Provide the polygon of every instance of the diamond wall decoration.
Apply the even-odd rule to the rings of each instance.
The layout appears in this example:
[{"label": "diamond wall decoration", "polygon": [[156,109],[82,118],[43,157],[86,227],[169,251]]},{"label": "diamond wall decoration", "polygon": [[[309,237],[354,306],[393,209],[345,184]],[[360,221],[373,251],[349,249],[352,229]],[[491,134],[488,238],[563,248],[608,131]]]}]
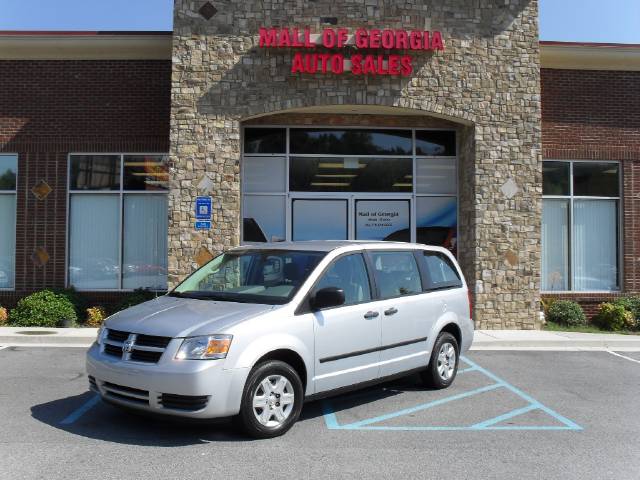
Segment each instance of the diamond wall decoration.
[{"label": "diamond wall decoration", "polygon": [[38,200],[42,200],[46,198],[53,190],[51,186],[44,180],[39,181],[31,190],[33,194]]},{"label": "diamond wall decoration", "polygon": [[209,2],[205,2],[200,8],[198,12],[201,16],[207,20],[209,20],[217,13],[217,9]]}]

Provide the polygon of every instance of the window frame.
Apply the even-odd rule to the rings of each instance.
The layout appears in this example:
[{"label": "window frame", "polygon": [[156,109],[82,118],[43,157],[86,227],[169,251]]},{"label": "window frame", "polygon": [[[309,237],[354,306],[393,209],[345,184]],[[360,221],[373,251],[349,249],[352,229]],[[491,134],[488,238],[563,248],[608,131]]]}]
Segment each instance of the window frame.
[{"label": "window frame", "polygon": [[[299,126],[287,124],[242,125],[240,135],[240,153],[241,157],[240,168],[240,216],[241,220],[240,231],[241,242],[250,245],[259,245],[260,242],[245,241],[243,224],[244,214],[244,198],[248,196],[278,196],[285,199],[285,241],[292,241],[291,211],[292,199],[311,198],[336,198],[348,200],[348,216],[353,214],[355,210],[354,199],[366,199],[377,197],[385,200],[390,199],[410,199],[410,237],[412,242],[416,242],[417,234],[417,199],[422,197],[455,198],[456,202],[456,238],[460,238],[460,184],[459,180],[460,166],[461,136],[457,128],[409,127],[387,127],[350,125],[346,126],[338,126],[323,123],[316,125],[303,125]],[[405,158],[412,159],[412,192],[299,192],[290,190],[289,182],[291,157],[346,158]],[[290,152],[290,130],[295,129],[305,129],[307,128],[346,130],[351,129],[394,130],[411,130],[412,150],[410,155],[344,155],[322,154],[294,154]],[[244,179],[245,157],[285,157],[285,189],[281,192],[246,192],[244,186]],[[417,163],[419,159],[445,159],[453,162],[456,181],[455,192],[446,194],[436,193],[417,193]],[[245,130],[250,128],[271,129],[285,129],[285,152],[275,153],[246,153],[244,149]],[[455,136],[455,156],[420,155],[416,153],[416,131],[442,131],[453,132]],[[348,229],[349,238],[355,238],[355,232]]]},{"label": "window frame", "polygon": [[16,271],[17,235],[17,231],[18,193],[20,157],[18,153],[8,152],[0,152],[0,157],[15,157],[16,161],[16,184],[14,190],[0,190],[0,195],[13,195],[15,199],[15,203],[16,207],[14,211],[13,226],[14,247],[13,256],[14,263],[13,276],[10,287],[0,287],[0,291],[13,292],[16,290]]},{"label": "window frame", "polygon": [[[568,243],[567,247],[568,259],[567,290],[543,290],[541,277],[540,285],[541,294],[586,294],[595,293],[602,294],[623,292],[624,266],[624,224],[623,187],[624,183],[623,176],[623,162],[615,160],[584,160],[576,159],[566,160],[550,158],[542,162],[560,162],[569,164],[569,195],[542,195],[542,202],[546,199],[555,200],[568,200]],[[616,257],[617,265],[617,288],[609,290],[574,290],[573,285],[574,281],[573,274],[575,270],[573,255],[574,200],[584,201],[595,200],[608,200],[617,202],[617,211],[616,220],[617,224],[616,239],[617,253]],[[613,164],[618,166],[618,196],[614,197],[606,196],[574,196],[574,163],[590,163]],[[542,274],[542,251],[541,253],[541,272]]]},{"label": "window frame", "polygon": [[[123,268],[122,268],[124,253],[124,195],[162,195],[169,196],[170,188],[166,190],[124,190],[124,156],[169,156],[169,152],[69,152],[67,156],[67,172],[66,219],[65,258],[65,284],[67,288],[71,287],[69,275],[71,219],[70,204],[72,195],[80,195],[85,194],[94,195],[117,195],[119,203],[119,230],[118,263],[120,269],[118,281],[119,288],[97,289],[89,289],[73,286],[77,291],[96,292],[132,292],[136,290],[123,288],[124,281]],[[118,190],[71,190],[71,161],[73,156],[120,156],[120,185]],[[164,292],[164,289],[155,289],[149,288],[150,291],[159,292]]]}]

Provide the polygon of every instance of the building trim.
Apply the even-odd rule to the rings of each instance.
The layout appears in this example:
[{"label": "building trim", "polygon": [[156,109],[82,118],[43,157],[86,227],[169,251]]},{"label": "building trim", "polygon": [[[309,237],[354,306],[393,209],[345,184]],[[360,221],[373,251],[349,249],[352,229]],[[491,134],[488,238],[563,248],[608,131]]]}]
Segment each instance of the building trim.
[{"label": "building trim", "polygon": [[170,60],[172,45],[172,32],[16,32],[0,31],[0,60],[157,60]]},{"label": "building trim", "polygon": [[541,68],[583,70],[640,71],[640,44],[623,44],[560,42],[550,42],[540,41],[540,50]]}]

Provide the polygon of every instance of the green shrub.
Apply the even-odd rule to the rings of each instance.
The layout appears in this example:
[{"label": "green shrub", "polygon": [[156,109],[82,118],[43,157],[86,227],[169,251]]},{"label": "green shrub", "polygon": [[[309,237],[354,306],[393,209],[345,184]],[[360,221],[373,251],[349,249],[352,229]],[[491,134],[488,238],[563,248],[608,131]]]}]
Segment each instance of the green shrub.
[{"label": "green shrub", "polygon": [[44,290],[32,294],[21,299],[18,303],[15,309],[10,312],[9,321],[11,325],[27,327],[28,326],[56,327],[64,320],[68,320],[77,321],[77,316],[73,305],[69,299],[63,295],[56,294],[49,290]]},{"label": "green shrub", "polygon": [[546,314],[546,320],[562,325],[571,326],[586,325],[586,317],[580,305],[575,302],[566,300],[556,300],[548,308]]},{"label": "green shrub", "polygon": [[116,306],[115,312],[123,310],[152,299],[156,298],[157,294],[154,292],[147,289],[137,289],[132,292],[128,293]]},{"label": "green shrub", "polygon": [[640,297],[623,297],[615,300],[614,304],[622,306],[633,315],[634,319],[634,328],[640,330]]},{"label": "green shrub", "polygon": [[624,306],[618,303],[610,303],[607,302],[600,304],[598,312],[591,321],[598,327],[605,330],[618,331],[630,329],[634,327],[635,321],[631,312],[626,310]]},{"label": "green shrub", "polygon": [[62,295],[66,297],[73,305],[76,312],[76,318],[82,318],[83,314],[86,310],[88,306],[88,302],[84,295],[80,293],[73,287],[69,287],[67,288],[62,288],[52,289],[52,292],[58,295]]}]

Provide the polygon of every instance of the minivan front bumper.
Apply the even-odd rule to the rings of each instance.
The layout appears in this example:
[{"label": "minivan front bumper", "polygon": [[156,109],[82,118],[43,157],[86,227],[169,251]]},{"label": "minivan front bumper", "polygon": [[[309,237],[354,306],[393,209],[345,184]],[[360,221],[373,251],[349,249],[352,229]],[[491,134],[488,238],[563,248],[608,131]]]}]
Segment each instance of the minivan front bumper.
[{"label": "minivan front bumper", "polygon": [[[130,408],[163,414],[195,418],[214,418],[232,416],[239,412],[243,389],[250,368],[224,369],[224,360],[175,360],[174,356],[177,345],[173,348],[170,344],[158,364],[146,364],[141,362],[127,361],[103,353],[99,345],[95,342],[86,354],[86,367],[91,389],[100,394],[104,400]],[[180,343],[177,338],[171,342]]]}]

